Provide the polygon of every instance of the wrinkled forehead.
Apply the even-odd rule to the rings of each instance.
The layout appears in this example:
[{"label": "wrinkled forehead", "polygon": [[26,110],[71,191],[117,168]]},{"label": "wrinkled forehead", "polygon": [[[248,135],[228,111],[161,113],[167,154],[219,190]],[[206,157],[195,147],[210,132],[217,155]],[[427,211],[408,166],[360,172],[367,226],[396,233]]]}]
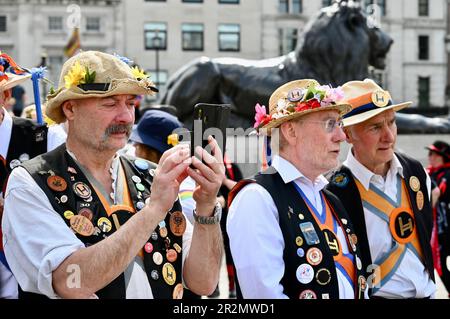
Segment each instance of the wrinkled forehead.
[{"label": "wrinkled forehead", "polygon": [[391,121],[395,119],[395,111],[392,109],[390,109],[375,116],[362,123],[363,124],[364,124],[367,126],[378,124]]}]

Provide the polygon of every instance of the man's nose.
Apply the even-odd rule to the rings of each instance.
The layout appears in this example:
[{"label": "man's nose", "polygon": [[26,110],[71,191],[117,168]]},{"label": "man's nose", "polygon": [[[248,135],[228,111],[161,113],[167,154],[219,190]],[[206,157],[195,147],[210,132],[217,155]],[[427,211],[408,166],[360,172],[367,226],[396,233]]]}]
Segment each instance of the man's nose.
[{"label": "man's nose", "polygon": [[346,138],[346,136],[342,128],[338,126],[334,129],[333,136],[333,141],[336,142],[341,142],[345,140]]},{"label": "man's nose", "polygon": [[386,142],[393,143],[395,139],[394,135],[393,128],[392,128],[388,125],[383,125],[383,141]]},{"label": "man's nose", "polygon": [[130,107],[126,102],[127,101],[119,101],[118,113],[115,119],[119,122],[126,123],[133,123],[134,121],[135,111],[134,107]]}]

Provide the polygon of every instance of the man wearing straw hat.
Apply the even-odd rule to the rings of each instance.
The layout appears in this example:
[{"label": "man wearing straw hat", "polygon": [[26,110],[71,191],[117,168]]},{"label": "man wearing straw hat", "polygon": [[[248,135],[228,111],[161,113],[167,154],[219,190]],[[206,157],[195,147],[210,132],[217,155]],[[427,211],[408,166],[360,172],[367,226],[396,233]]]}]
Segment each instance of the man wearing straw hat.
[{"label": "man wearing straw hat", "polygon": [[329,189],[340,198],[346,208],[355,227],[357,238],[361,248],[363,264],[368,266],[365,270],[370,274],[368,282],[371,298],[429,298],[434,296],[435,289],[433,262],[430,241],[432,226],[432,210],[430,202],[430,178],[419,162],[405,155],[394,151],[397,133],[395,118],[395,112],[409,106],[411,102],[397,104],[392,101],[390,94],[371,80],[367,79],[363,81],[352,81],[342,85],[346,100],[352,107],[352,111],[343,116],[347,140],[352,146],[343,165],[331,178]]},{"label": "man wearing straw hat", "polygon": [[[137,94],[153,94],[156,89],[143,71],[130,67],[119,57],[95,51],[86,51],[75,56],[64,63],[58,90],[49,96],[46,111],[48,116],[57,123],[68,120],[69,133],[66,144],[15,169],[11,175],[6,192],[3,226],[5,253],[25,297],[80,298],[181,298],[185,286],[198,294],[210,294],[217,284],[221,257],[220,208],[216,204],[216,196],[224,174],[223,165],[219,163],[222,155],[214,139],[209,139],[213,155],[200,148],[196,150],[206,163],[192,158],[188,147],[179,145],[164,153],[158,166],[142,159],[115,155],[126,144],[134,121],[134,105]],[[196,201],[196,221],[194,227],[186,220],[177,197],[180,183],[189,174],[198,184],[193,196]]]},{"label": "man wearing straw hat", "polygon": [[237,270],[238,294],[246,298],[273,298],[314,299],[363,298],[366,280],[362,275],[362,267],[357,245],[352,239],[354,232],[345,211],[337,198],[323,189],[327,182],[322,174],[337,166],[340,144],[346,138],[341,127],[341,116],[349,110],[350,106],[340,101],[342,97],[340,90],[320,85],[315,80],[297,80],[283,85],[274,91],[269,100],[270,114],[266,114],[264,106],[256,106],[256,126],[261,132],[271,134],[273,153],[277,146],[277,130],[279,134],[279,153],[273,156],[271,168],[250,179],[239,182],[233,189],[229,197],[230,206],[227,225],[232,255]]},{"label": "man wearing straw hat", "polygon": [[[13,168],[19,165],[23,162],[54,148],[64,142],[65,138],[65,133],[53,129],[49,129],[44,125],[40,125],[32,121],[12,116],[6,111],[5,106],[11,97],[12,88],[31,78],[31,75],[15,63],[15,62],[9,55],[0,52],[0,163],[0,221],[3,211],[3,192],[6,186],[7,177]],[[18,294],[17,283],[10,271],[0,241],[0,298],[17,298]],[[0,239],[1,237],[1,226],[0,228]]]}]

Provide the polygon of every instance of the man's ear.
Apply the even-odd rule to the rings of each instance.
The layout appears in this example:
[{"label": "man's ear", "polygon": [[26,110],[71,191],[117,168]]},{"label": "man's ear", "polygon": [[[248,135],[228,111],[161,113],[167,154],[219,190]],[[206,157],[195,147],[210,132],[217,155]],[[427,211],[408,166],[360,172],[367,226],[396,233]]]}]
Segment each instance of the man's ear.
[{"label": "man's ear", "polygon": [[347,143],[352,144],[353,144],[353,139],[352,134],[350,128],[344,128],[343,130],[346,136],[346,139]]},{"label": "man's ear", "polygon": [[74,112],[73,110],[76,105],[76,103],[72,100],[68,100],[63,103],[61,107],[64,114],[67,120],[73,120],[74,116]]},{"label": "man's ear", "polygon": [[297,136],[297,133],[295,129],[295,123],[291,121],[290,121],[283,123],[280,127],[281,131],[281,135],[282,133],[284,138],[289,144],[294,144]]}]

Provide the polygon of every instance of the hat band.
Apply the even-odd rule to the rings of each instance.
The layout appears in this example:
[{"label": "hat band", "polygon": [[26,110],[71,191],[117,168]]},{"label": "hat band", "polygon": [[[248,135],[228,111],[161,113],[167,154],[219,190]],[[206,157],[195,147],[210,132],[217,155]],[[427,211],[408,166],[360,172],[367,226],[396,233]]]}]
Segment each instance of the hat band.
[{"label": "hat band", "polygon": [[79,84],[78,87],[84,91],[108,91],[110,86],[110,83],[90,83],[88,84]]},{"label": "hat band", "polygon": [[[363,113],[369,111],[376,109],[380,109],[380,107],[378,107],[373,103],[372,102],[370,103],[365,104],[353,109],[352,111],[348,113],[343,116],[344,119],[349,117]],[[393,105],[393,101],[389,99],[389,103],[384,107],[387,107]]]}]

